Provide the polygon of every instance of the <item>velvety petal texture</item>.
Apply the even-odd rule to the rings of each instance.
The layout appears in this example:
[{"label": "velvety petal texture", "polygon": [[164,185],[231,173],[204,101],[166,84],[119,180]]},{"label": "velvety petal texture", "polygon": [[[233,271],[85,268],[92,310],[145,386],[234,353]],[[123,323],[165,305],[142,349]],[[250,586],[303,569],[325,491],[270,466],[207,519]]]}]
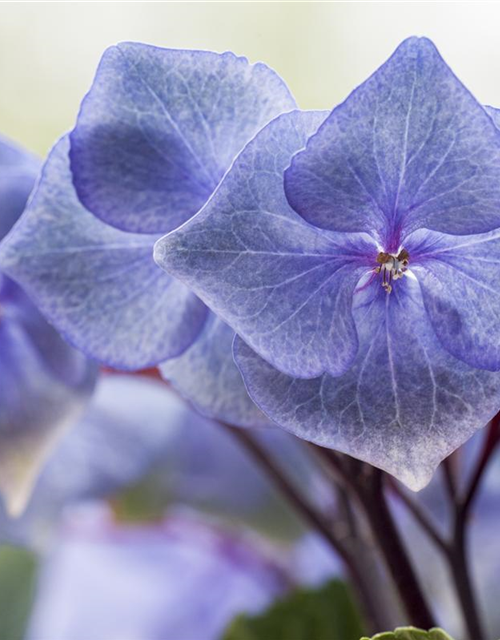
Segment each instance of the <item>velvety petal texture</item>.
[{"label": "velvety petal texture", "polygon": [[500,136],[490,117],[447,66],[432,43],[424,38],[410,38],[402,43],[390,59],[333,111],[316,135],[309,140],[306,149],[295,157],[285,176],[287,196],[293,208],[312,224],[327,229],[341,231],[363,231],[368,226],[377,233],[386,251],[397,250],[402,235],[420,227],[453,234],[468,234],[489,231],[500,226]]},{"label": "velvety petal texture", "polygon": [[41,164],[39,160],[7,139],[0,137],[0,240],[8,233],[24,208],[29,195],[32,189]]},{"label": "velvety petal texture", "polygon": [[418,284],[408,279],[404,287],[388,296],[382,289],[367,289],[357,300],[355,314],[361,349],[353,366],[345,375],[336,378],[327,375],[307,381],[287,376],[267,363],[239,339],[235,347],[236,361],[242,372],[250,394],[263,411],[285,428],[302,438],[346,453],[388,471],[414,490],[418,490],[427,484],[440,461],[487,423],[500,407],[500,375],[472,368],[451,356],[440,345],[424,309]]},{"label": "velvety petal texture", "polygon": [[71,165],[79,198],[88,209],[107,223],[132,232],[163,233],[175,228],[188,219],[204,205],[236,155],[261,127],[278,114],[295,108],[295,103],[286,86],[276,73],[263,64],[250,65],[246,59],[227,53],[165,49],[137,43],[122,43],[108,49],[101,60],[92,88],[83,102],[75,130],[71,133]]},{"label": "velvety petal texture", "polygon": [[112,366],[125,369],[135,369],[155,364],[166,358],[179,355],[196,338],[204,323],[207,311],[201,301],[179,282],[170,277],[155,265],[152,256],[152,249],[157,236],[127,233],[107,225],[87,211],[79,202],[72,186],[68,158],[69,140],[65,136],[51,151],[40,180],[22,219],[0,248],[0,268],[20,283],[46,316],[70,342],[89,355]]},{"label": "velvety petal texture", "polygon": [[248,395],[240,373],[233,360],[232,345],[235,335],[234,331],[211,312],[202,331],[193,345],[184,352],[180,357],[171,359],[161,364],[159,368],[163,377],[170,382],[181,395],[194,404],[202,414],[237,426],[248,427],[270,426],[270,421],[257,407]]},{"label": "velvety petal texture", "polygon": [[496,231],[470,236],[452,236],[423,231],[414,233],[406,243],[409,253],[416,256],[413,270],[422,288],[424,303],[435,331],[442,345],[454,356],[474,367],[496,371],[500,370],[500,232]]},{"label": "velvety petal texture", "polygon": [[[356,334],[351,314],[352,294],[361,270],[375,262],[377,246],[363,237],[345,237],[342,241],[307,224],[288,206],[283,189],[283,172],[295,152],[302,147],[324,118],[324,113],[295,111],[277,118],[261,131],[239,156],[211,199],[200,213],[178,230],[162,238],[155,246],[155,258],[159,265],[188,285],[260,355],[284,372],[299,377],[313,377],[327,370],[333,374],[342,373],[352,362],[357,350]],[[351,255],[346,259],[346,245],[349,245]]]}]

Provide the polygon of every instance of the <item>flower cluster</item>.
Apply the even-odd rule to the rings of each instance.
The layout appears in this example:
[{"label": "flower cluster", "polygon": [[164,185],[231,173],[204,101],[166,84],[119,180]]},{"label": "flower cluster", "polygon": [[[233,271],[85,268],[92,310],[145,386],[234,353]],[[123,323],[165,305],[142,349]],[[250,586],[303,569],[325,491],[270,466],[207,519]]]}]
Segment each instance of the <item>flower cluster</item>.
[{"label": "flower cluster", "polygon": [[482,107],[453,74],[428,39],[409,38],[384,65],[331,112],[299,112],[287,88],[271,69],[228,54],[166,50],[128,42],[106,51],[89,94],[84,99],[75,129],[54,147],[23,218],[0,248],[1,268],[20,283],[64,336],[87,354],[113,366],[130,369],[161,363],[162,374],[206,414],[244,427],[273,423],[305,439],[352,455],[392,473],[414,490],[426,485],[439,462],[487,422],[500,406],[500,297],[498,287],[500,252],[500,138],[496,111]]}]

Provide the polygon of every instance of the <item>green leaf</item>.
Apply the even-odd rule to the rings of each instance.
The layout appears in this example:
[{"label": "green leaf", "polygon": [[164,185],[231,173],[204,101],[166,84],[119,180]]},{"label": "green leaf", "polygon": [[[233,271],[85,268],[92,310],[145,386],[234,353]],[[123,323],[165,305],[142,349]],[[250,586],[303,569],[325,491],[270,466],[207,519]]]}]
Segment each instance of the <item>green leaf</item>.
[{"label": "green leaf", "polygon": [[413,627],[398,628],[393,632],[388,632],[377,634],[370,639],[366,637],[361,638],[361,640],[453,640],[448,634],[441,629],[435,628],[428,631],[424,631]]},{"label": "green leaf", "polygon": [[36,556],[25,548],[5,545],[0,548],[0,640],[22,640],[26,627],[34,596],[37,564]]},{"label": "green leaf", "polygon": [[347,585],[339,581],[333,581],[316,590],[300,589],[293,592],[284,599],[276,602],[263,614],[256,616],[241,615],[236,618],[226,631],[222,640],[358,640],[363,633],[363,626]]}]

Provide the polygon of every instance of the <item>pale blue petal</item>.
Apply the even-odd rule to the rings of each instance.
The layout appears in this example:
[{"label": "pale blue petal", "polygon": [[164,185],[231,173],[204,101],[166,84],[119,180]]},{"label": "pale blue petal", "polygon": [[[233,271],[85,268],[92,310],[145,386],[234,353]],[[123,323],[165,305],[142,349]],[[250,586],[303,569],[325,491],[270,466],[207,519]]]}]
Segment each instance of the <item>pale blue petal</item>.
[{"label": "pale blue petal", "polygon": [[[341,451],[385,470],[398,478],[413,490],[418,490],[427,484],[440,461],[487,423],[496,412],[500,402],[500,375],[471,368],[453,357],[440,346],[424,310],[418,284],[408,279],[405,289],[398,287],[389,297],[381,290],[369,301],[360,298],[355,314],[361,345],[355,364],[345,375],[336,378],[327,375],[311,380],[294,379],[276,370],[237,338],[235,356],[251,396],[264,412],[286,429],[307,440]],[[373,297],[374,289],[369,288],[364,295]]]},{"label": "pale blue petal", "polygon": [[44,168],[42,177],[20,222],[0,247],[0,268],[20,283],[45,315],[69,341],[90,356],[117,368],[135,369],[158,363],[166,358],[178,355],[193,342],[204,323],[207,311],[203,304],[179,282],[172,279],[156,266],[152,258],[152,249],[156,236],[126,233],[104,224],[81,206],[72,187],[67,157],[69,141],[64,137],[53,149]]},{"label": "pale blue petal", "polygon": [[210,314],[201,333],[193,345],[179,357],[162,363],[159,368],[163,377],[171,383],[177,391],[203,414],[209,417],[242,427],[252,427],[269,426],[270,422],[248,396],[240,373],[233,360],[232,345],[235,335],[233,330],[214,315]]},{"label": "pale blue petal", "polygon": [[485,107],[485,108],[487,112],[497,127],[498,128],[500,129],[500,109],[488,106]]},{"label": "pale blue petal", "polygon": [[470,236],[449,236],[432,232],[418,231],[408,239],[407,247],[412,257],[412,269],[422,288],[424,303],[435,331],[442,345],[453,355],[473,367],[495,371],[500,370],[500,231]]},{"label": "pale blue petal", "polygon": [[287,204],[283,188],[283,172],[295,151],[300,148],[324,118],[324,112],[295,112],[279,117],[262,130],[240,155],[212,198],[198,215],[180,228],[160,240],[155,247],[155,258],[160,265],[184,282],[263,357],[288,374],[303,377],[313,377],[327,370],[335,374],[342,373],[351,363],[358,348],[351,311],[352,293],[362,271],[375,264],[377,249],[364,238],[347,237],[340,246],[336,238],[305,223]]},{"label": "pale blue petal", "polygon": [[108,49],[101,60],[94,83],[83,102],[75,130],[71,133],[71,165],[78,194],[85,206],[104,221],[118,228],[136,232],[163,233],[175,228],[188,219],[204,205],[236,155],[258,130],[278,114],[295,108],[295,103],[286,86],[276,73],[263,64],[250,65],[247,60],[233,54],[165,49],[137,43],[122,43]]},{"label": "pale blue petal", "polygon": [[376,230],[386,251],[396,251],[404,234],[421,227],[454,234],[468,234],[488,231],[500,226],[500,135],[485,111],[447,66],[432,43],[424,38],[411,38],[403,42],[390,59],[335,109],[315,136],[310,139],[305,150],[296,156],[285,176],[286,192],[291,205],[310,223],[326,229],[344,231]]}]

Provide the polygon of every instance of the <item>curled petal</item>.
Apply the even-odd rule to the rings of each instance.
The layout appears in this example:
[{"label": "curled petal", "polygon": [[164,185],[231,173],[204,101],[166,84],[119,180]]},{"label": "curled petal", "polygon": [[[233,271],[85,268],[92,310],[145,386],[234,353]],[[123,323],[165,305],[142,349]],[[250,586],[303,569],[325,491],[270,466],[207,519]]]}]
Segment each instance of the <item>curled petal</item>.
[{"label": "curled petal", "polygon": [[324,113],[295,111],[278,117],[258,134],[239,156],[213,196],[200,213],[179,229],[161,239],[155,246],[155,258],[159,265],[184,282],[260,355],[284,372],[299,377],[314,377],[327,370],[333,374],[342,373],[351,363],[358,348],[351,311],[353,290],[367,264],[375,264],[376,248],[364,238],[347,236],[340,245],[336,238],[305,223],[288,205],[283,188],[283,172],[291,158],[323,120]]},{"label": "curled petal", "polygon": [[236,155],[258,130],[278,114],[293,109],[295,103],[286,86],[276,73],[263,64],[250,65],[247,60],[230,53],[218,54],[214,52],[173,50],[135,43],[122,43],[108,49],[101,60],[93,85],[83,102],[75,130],[71,133],[71,164],[78,196],[86,207],[105,222],[127,231],[147,233],[164,233],[177,227],[199,210],[209,197]]},{"label": "curled petal", "polygon": [[46,316],[71,343],[90,356],[117,368],[134,369],[148,366],[179,354],[193,342],[203,325],[207,311],[203,304],[179,282],[172,279],[156,266],[152,258],[152,248],[157,237],[123,232],[105,224],[81,206],[72,187],[68,158],[69,141],[66,136],[53,149],[45,165],[40,181],[20,222],[4,241],[0,249],[0,268],[19,282]]},{"label": "curled petal", "polygon": [[489,231],[500,226],[500,136],[490,117],[447,66],[432,43],[424,38],[411,38],[402,43],[390,59],[333,111],[314,137],[310,139],[305,150],[298,153],[285,175],[286,193],[293,208],[312,224],[325,229],[341,231],[362,231],[368,227],[377,231],[386,251],[397,250],[401,237],[413,230],[422,227],[453,234],[469,234]]},{"label": "curled petal", "polygon": [[195,343],[180,356],[162,363],[159,367],[163,377],[170,382],[181,395],[196,406],[201,413],[209,417],[242,427],[254,427],[269,426],[270,422],[249,397],[244,385],[241,375],[233,360],[232,345],[235,334],[233,330],[214,315],[210,314],[201,333]]},{"label": "curled petal", "polygon": [[442,345],[453,355],[473,367],[495,371],[500,370],[500,290],[498,284],[500,280],[500,235],[498,231],[470,236],[449,236],[432,232],[418,231],[408,239],[408,249],[416,258],[415,273],[422,289],[424,303],[435,331]]},{"label": "curled petal", "polygon": [[[423,306],[418,284],[408,279],[404,290],[401,286],[389,296],[379,291],[371,300],[360,299],[355,314],[361,347],[353,367],[345,375],[335,378],[326,374],[316,379],[303,380],[287,376],[273,368],[239,339],[235,344],[235,356],[251,396],[264,412],[284,428],[305,439],[343,452],[383,469],[395,476],[413,490],[419,490],[428,483],[437,465],[495,414],[500,403],[500,375],[471,368],[448,353],[438,342]],[[373,295],[373,290],[366,290],[366,296]]]}]

